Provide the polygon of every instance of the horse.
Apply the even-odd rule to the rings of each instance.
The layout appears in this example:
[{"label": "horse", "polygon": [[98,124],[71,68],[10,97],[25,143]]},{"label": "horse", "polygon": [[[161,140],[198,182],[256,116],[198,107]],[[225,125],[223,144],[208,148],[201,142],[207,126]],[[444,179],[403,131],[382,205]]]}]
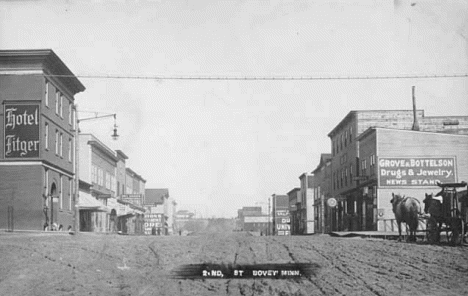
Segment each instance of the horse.
[{"label": "horse", "polygon": [[420,205],[419,201],[415,198],[411,197],[403,197],[398,194],[396,196],[393,192],[391,201],[393,210],[398,226],[399,233],[399,237],[398,241],[401,241],[402,237],[401,232],[401,223],[404,222],[409,228],[409,234],[408,241],[416,241],[416,232],[418,225],[418,216],[420,212]]}]

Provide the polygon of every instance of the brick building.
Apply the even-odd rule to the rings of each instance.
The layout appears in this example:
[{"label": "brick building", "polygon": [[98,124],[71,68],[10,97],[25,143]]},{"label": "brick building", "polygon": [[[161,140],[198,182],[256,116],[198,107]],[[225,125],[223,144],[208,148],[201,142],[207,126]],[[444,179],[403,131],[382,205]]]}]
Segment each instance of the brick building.
[{"label": "brick building", "polygon": [[331,195],[331,154],[321,154],[319,164],[315,170],[311,172],[314,176],[313,182],[314,200],[315,231],[317,233],[327,233],[331,230],[326,226],[330,224],[325,222],[328,221],[331,214],[332,209],[326,206],[326,200],[333,195]]},{"label": "brick building", "polygon": [[0,150],[0,218],[0,228],[41,230],[46,227],[50,229],[54,224],[61,225],[66,229],[74,224],[74,212],[75,198],[74,189],[75,167],[75,155],[74,151],[76,118],[74,111],[74,95],[85,90],[83,85],[51,49],[43,50],[0,50],[0,137],[1,141]]},{"label": "brick building", "polygon": [[364,212],[370,212],[370,201],[365,201],[369,198],[362,194],[362,185],[366,180],[361,174],[365,167],[376,166],[376,157],[361,161],[359,153],[359,144],[356,138],[371,127],[376,127],[400,130],[412,130],[414,122],[418,122],[420,131],[465,135],[468,134],[468,116],[444,116],[426,117],[423,110],[398,110],[367,110],[363,111],[351,111],[328,135],[331,141],[332,158],[331,163],[332,176],[331,187],[331,194],[338,202],[332,213],[332,231],[349,230],[370,230],[376,228],[362,217],[370,217]]},{"label": "brick building", "polygon": [[360,161],[361,163],[359,175],[363,177],[356,189],[362,194],[362,204],[356,205],[363,210],[358,212],[363,230],[372,230],[387,231],[397,229],[390,201],[392,197],[392,193],[415,197],[422,203],[426,193],[436,193],[441,191],[436,182],[448,183],[468,181],[468,135],[463,135],[378,128],[370,128],[358,137]]}]

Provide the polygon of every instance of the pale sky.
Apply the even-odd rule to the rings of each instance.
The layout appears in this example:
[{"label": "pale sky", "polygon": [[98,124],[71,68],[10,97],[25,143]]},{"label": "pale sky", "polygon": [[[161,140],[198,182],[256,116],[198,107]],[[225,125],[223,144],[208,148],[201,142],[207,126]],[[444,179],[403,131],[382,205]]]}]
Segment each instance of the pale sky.
[{"label": "pale sky", "polygon": [[[352,0],[322,1],[207,1],[122,0],[14,1],[0,0],[0,49],[24,49],[51,48],[76,75],[163,76],[268,77],[399,75],[463,74],[468,72],[468,1],[429,0],[425,1]],[[412,109],[411,86],[416,85],[417,109],[424,109],[427,116],[452,115],[468,115],[468,78],[413,79],[270,81],[94,79],[79,78],[87,90],[75,97],[80,110],[117,113],[120,139],[114,142],[110,138],[113,120],[82,122],[81,131],[93,133],[112,149],[122,149],[129,157],[126,165],[147,179],[147,188],[167,188],[181,209],[190,208],[205,216],[235,217],[238,208],[264,204],[272,194],[285,194],[299,185],[299,176],[316,168],[321,153],[330,153],[330,141],[327,135],[349,111],[372,109]],[[80,112],[81,118],[91,115]]]}]

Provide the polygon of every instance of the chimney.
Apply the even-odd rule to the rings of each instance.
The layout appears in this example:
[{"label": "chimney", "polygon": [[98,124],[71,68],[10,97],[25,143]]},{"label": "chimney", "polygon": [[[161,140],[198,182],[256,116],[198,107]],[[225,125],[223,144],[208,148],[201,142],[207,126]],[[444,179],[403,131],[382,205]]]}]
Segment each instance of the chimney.
[{"label": "chimney", "polygon": [[419,124],[417,116],[416,102],[415,93],[415,86],[412,86],[412,92],[413,110],[413,116],[414,120],[412,128],[412,130],[417,131],[419,131]]}]

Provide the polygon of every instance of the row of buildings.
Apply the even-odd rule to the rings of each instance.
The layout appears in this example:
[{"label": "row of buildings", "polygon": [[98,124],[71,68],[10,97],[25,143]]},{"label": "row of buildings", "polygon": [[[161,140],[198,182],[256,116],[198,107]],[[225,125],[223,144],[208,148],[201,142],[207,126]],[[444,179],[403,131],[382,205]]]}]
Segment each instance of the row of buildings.
[{"label": "row of buildings", "polygon": [[[393,231],[397,229],[390,201],[393,193],[416,197],[422,202],[426,193],[435,193],[440,191],[437,182],[446,183],[468,181],[468,116],[425,116],[424,110],[370,110],[350,111],[328,134],[330,141],[330,152],[322,153],[315,169],[299,175],[299,186],[293,188],[285,195],[273,194],[269,201],[269,209],[267,214],[262,214],[259,207],[245,207],[238,212],[239,229],[277,235],[327,233],[334,231]],[[466,194],[466,189],[461,194]]]},{"label": "row of buildings", "polygon": [[79,231],[135,233],[140,234],[169,234],[175,232],[175,223],[176,203],[169,195],[168,189],[147,189],[145,179],[126,165],[128,157],[122,150],[113,150],[93,135],[80,133],[78,125],[81,119],[77,116],[74,95],[85,90],[84,86],[52,50],[1,50],[0,55],[0,140],[0,211],[0,229],[18,230],[71,229]]}]

